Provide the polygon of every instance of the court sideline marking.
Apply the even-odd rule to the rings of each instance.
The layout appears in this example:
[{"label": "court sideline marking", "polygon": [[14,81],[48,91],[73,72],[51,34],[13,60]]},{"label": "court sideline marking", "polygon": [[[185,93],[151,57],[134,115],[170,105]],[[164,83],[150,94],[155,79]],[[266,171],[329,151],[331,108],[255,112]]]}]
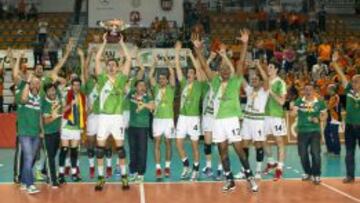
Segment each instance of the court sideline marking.
[{"label": "court sideline marking", "polygon": [[145,198],[145,192],[144,183],[140,183],[139,186],[140,199],[140,203],[146,203]]},{"label": "court sideline marking", "polygon": [[350,199],[356,202],[360,203],[360,199],[357,198],[353,196],[338,189],[332,186],[325,183],[321,183],[321,185],[329,189],[330,190],[331,190]]}]

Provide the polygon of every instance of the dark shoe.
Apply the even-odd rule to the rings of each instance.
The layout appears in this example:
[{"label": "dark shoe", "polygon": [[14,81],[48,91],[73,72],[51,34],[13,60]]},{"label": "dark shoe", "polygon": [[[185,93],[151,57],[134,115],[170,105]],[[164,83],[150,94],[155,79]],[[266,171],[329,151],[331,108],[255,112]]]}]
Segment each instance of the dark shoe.
[{"label": "dark shoe", "polygon": [[346,184],[354,183],[355,182],[355,178],[351,177],[347,177],[343,179],[343,183]]},{"label": "dark shoe", "polygon": [[102,191],[105,184],[105,180],[104,177],[98,177],[98,180],[95,187],[95,191]]}]

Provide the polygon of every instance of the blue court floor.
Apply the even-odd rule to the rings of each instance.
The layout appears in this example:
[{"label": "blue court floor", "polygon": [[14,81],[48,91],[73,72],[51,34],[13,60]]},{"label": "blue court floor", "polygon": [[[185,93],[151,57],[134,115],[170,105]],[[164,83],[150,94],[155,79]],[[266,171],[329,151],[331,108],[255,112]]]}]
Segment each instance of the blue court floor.
[{"label": "blue court floor", "polygon": [[[345,149],[342,145],[341,155],[338,157],[330,156],[323,152],[327,151],[323,145],[322,152],[322,177],[344,177],[345,173]],[[301,167],[296,145],[288,145],[286,149],[286,158],[284,172],[284,178],[300,178],[303,171]],[[13,177],[13,167],[14,149],[0,149],[0,164],[4,164],[0,169],[0,183],[11,182]],[[173,153],[171,167],[171,177],[162,181],[168,182],[175,182],[180,181],[180,176],[182,169],[182,164],[175,147],[175,143],[173,143]],[[148,147],[148,151],[147,170],[145,176],[145,182],[156,182],[155,173],[155,168],[153,152],[153,143],[149,140]],[[96,180],[90,180],[88,174],[88,162],[84,148],[82,151],[80,158],[80,165],[82,180],[87,182]],[[240,171],[240,162],[231,146],[229,152],[231,160],[232,169],[235,174]],[[216,170],[218,161],[218,153],[216,147],[213,145],[213,169]],[[205,167],[205,157],[203,151],[203,143],[200,142],[201,157],[200,168]],[[254,148],[250,148],[250,158],[253,170],[255,166],[255,152]],[[191,149],[190,144],[188,141],[185,145],[191,161]],[[202,174],[199,181],[209,181],[213,179],[207,178]],[[359,167],[356,170],[356,176],[360,176],[360,164],[355,164]],[[356,157],[356,161],[360,162],[360,154],[358,149]],[[113,176],[109,181],[117,181],[117,177]],[[263,176],[264,179],[269,179],[273,177],[270,175],[268,176]],[[274,156],[277,148],[273,147]],[[115,156],[113,159],[113,164],[115,167]],[[164,154],[165,150],[162,150],[162,154]],[[164,167],[164,159],[162,164]],[[161,148],[164,149],[164,144]],[[262,166],[265,167],[265,162]]]}]

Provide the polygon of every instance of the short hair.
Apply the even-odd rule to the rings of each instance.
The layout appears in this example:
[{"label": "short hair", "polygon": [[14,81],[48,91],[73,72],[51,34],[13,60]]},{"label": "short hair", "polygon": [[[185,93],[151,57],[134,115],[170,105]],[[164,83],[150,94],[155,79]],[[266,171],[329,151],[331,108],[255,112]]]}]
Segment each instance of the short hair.
[{"label": "short hair", "polygon": [[112,61],[114,61],[118,67],[119,65],[118,59],[117,61],[115,58],[108,58],[106,62],[106,66],[107,65]]},{"label": "short hair", "polygon": [[281,66],[273,57],[269,62],[269,64],[273,64],[275,69],[277,69],[279,71],[281,67]]},{"label": "short hair", "polygon": [[58,86],[54,83],[48,83],[44,85],[43,89],[45,93],[46,93],[49,89],[54,88],[56,89],[57,87]]},{"label": "short hair", "polygon": [[78,77],[75,78],[71,80],[71,84],[72,86],[75,82],[79,82],[81,86],[82,82],[81,79]]},{"label": "short hair", "polygon": [[142,79],[140,79],[136,81],[134,85],[136,88],[138,84],[143,82],[144,83],[146,82]]}]

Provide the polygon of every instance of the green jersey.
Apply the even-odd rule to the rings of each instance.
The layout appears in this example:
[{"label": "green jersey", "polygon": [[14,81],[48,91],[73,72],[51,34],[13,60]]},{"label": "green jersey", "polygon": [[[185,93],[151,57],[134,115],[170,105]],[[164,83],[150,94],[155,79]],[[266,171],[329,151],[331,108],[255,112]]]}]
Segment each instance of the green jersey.
[{"label": "green jersey", "polygon": [[155,118],[166,119],[171,119],[174,117],[173,104],[174,102],[175,88],[170,85],[165,86],[167,87],[162,88],[157,84],[156,83],[153,90],[155,98],[155,104],[156,108],[155,109],[154,116]]},{"label": "green jersey", "polygon": [[241,85],[243,81],[243,77],[234,75],[230,77],[228,81],[223,82],[220,76],[216,76],[211,82],[211,87],[214,91],[214,100],[213,98],[214,106],[214,116],[218,119],[236,117],[242,117],[242,112],[239,99],[240,95],[240,91]]},{"label": "green jersey", "polygon": [[45,97],[46,93],[45,94],[44,87],[45,85],[53,82],[51,77],[47,76],[45,76],[41,78],[40,89],[39,95],[42,97]]},{"label": "green jersey", "polygon": [[117,115],[121,115],[123,112],[123,105],[125,93],[124,89],[128,78],[127,76],[121,73],[118,73],[115,78],[114,81],[109,80],[109,77],[105,74],[100,74],[98,77],[98,85],[100,112],[102,114]]},{"label": "green jersey", "polygon": [[360,125],[360,92],[356,93],[355,92],[352,87],[350,83],[346,88],[345,90],[346,94],[346,120],[345,120],[347,124]]},{"label": "green jersey", "polygon": [[195,81],[193,81],[190,85],[185,78],[180,82],[181,92],[181,98],[180,113],[181,115],[190,116],[200,116],[200,104],[203,90],[204,84],[203,82]]},{"label": "green jersey", "polygon": [[134,127],[149,128],[150,126],[150,115],[151,113],[147,108],[141,107],[143,104],[147,104],[151,102],[152,102],[152,98],[150,94],[145,94],[141,97],[137,97],[135,91],[131,91],[129,94],[128,98],[130,102],[130,121],[129,125],[130,127]]},{"label": "green jersey", "polygon": [[310,119],[314,118],[318,118],[319,120],[320,121],[320,116],[321,112],[323,112],[327,110],[326,104],[323,100],[319,100],[316,98],[312,101],[310,102],[305,100],[305,98],[299,98],[295,101],[295,105],[298,109],[298,116],[297,129],[299,133],[320,132],[320,122],[319,123],[315,123]]},{"label": "green jersey", "polygon": [[126,95],[124,98],[123,106],[123,110],[125,111],[129,111],[130,109],[130,94],[132,91],[134,87],[136,80],[135,78],[130,78],[128,82],[127,81],[127,85],[126,90],[127,90]]},{"label": "green jersey", "polygon": [[21,99],[23,91],[26,85],[26,81],[20,81],[20,83],[16,91],[15,98],[17,105],[17,135],[20,136],[27,136],[36,137],[40,135],[41,129],[40,123],[41,119],[41,113],[40,104],[41,100],[39,95],[33,95],[29,93],[28,101],[25,103],[22,102]]},{"label": "green jersey", "polygon": [[[270,94],[266,105],[265,114],[266,116],[277,117],[283,117],[285,116],[285,112],[282,105],[277,102]],[[276,77],[275,79],[270,82],[270,91],[272,91],[275,95],[280,96],[285,96],[287,92],[287,89],[286,84],[280,77]]]},{"label": "green jersey", "polygon": [[84,88],[84,93],[86,94],[87,98],[87,106],[89,110],[88,113],[91,114],[99,114],[100,112],[99,99],[99,95],[97,87],[96,79],[94,77],[90,77],[85,84]]},{"label": "green jersey", "polygon": [[[43,117],[47,117],[51,116],[54,108],[56,108],[57,105],[61,105],[61,98],[58,97],[54,100],[52,101],[46,97],[42,99],[41,104],[41,110]],[[60,132],[61,129],[62,119],[63,118],[59,117],[57,119],[47,124],[44,124],[44,133],[47,134],[51,134],[55,133]],[[61,115],[62,113],[62,107],[60,107],[57,113]]]}]

